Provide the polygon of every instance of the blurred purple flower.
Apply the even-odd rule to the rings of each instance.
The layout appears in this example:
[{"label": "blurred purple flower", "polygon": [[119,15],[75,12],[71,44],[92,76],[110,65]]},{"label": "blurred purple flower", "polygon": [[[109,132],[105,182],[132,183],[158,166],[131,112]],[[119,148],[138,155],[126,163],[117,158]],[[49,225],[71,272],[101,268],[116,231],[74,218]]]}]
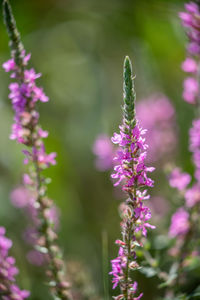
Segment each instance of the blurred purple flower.
[{"label": "blurred purple flower", "polygon": [[195,73],[197,70],[197,64],[195,60],[194,59],[187,57],[189,58],[185,58],[187,59],[182,63],[182,67],[183,71],[190,73],[191,71],[191,73]]},{"label": "blurred purple flower", "polygon": [[189,133],[190,137],[190,150],[193,154],[193,161],[196,168],[195,172],[195,176],[199,184],[200,184],[200,119],[197,119],[193,121],[192,128],[191,128]]},{"label": "blurred purple flower", "polygon": [[171,187],[176,188],[181,191],[182,190],[184,190],[190,182],[191,181],[191,177],[188,173],[184,172],[186,173],[181,172],[181,169],[177,167],[171,172],[171,173],[169,177],[169,183]]},{"label": "blurred purple flower", "polygon": [[139,101],[136,106],[138,119],[141,126],[148,130],[148,135],[146,136],[146,140],[149,146],[148,153],[148,160],[152,162],[167,158],[167,155],[171,154],[175,147],[177,143],[176,127],[175,122],[175,112],[173,107],[171,103],[167,97],[161,94],[157,94],[150,97],[146,99]]},{"label": "blurred purple flower", "polygon": [[21,300],[28,298],[30,294],[29,291],[24,290],[20,290],[18,286],[15,283],[16,280],[15,277],[18,274],[18,270],[15,265],[15,259],[11,256],[9,256],[9,251],[12,246],[12,241],[5,236],[5,229],[4,227],[0,227],[0,278],[1,276],[0,285],[0,294],[2,294],[2,300],[10,300],[14,299]]},{"label": "blurred purple flower", "polygon": [[196,102],[196,99],[198,95],[199,91],[199,86],[198,82],[195,78],[189,77],[184,80],[184,86],[183,97],[186,102],[193,104]]},{"label": "blurred purple flower", "polygon": [[185,101],[191,104],[195,104],[199,95],[198,71],[198,55],[200,55],[200,12],[198,4],[192,2],[188,2],[190,3],[185,4],[185,8],[186,12],[179,13],[179,17],[180,17],[182,21],[182,25],[186,28],[187,33],[189,42],[187,49],[189,55],[183,63],[182,66],[183,71],[188,73],[192,73],[193,77],[189,77],[185,79],[184,84],[183,93],[183,97]]},{"label": "blurred purple flower", "polygon": [[30,199],[30,195],[31,197],[29,190],[22,186],[20,186],[16,188],[11,192],[10,197],[11,201],[14,206],[18,208],[22,208],[26,207],[29,203]]},{"label": "blurred purple flower", "polygon": [[200,46],[199,48],[200,40],[200,21],[199,23],[200,15],[199,6],[195,3],[194,2],[190,2],[190,3],[185,4],[185,8],[186,12],[181,12],[180,11],[179,16],[182,21],[182,25],[187,28],[187,32],[189,39],[188,52],[189,50],[190,54],[195,55],[200,54]]},{"label": "blurred purple flower", "polygon": [[200,202],[200,185],[198,184],[194,184],[191,188],[186,191],[185,196],[186,202],[186,206],[189,208],[193,207],[194,205]]},{"label": "blurred purple flower", "polygon": [[171,219],[171,225],[169,231],[169,235],[172,237],[180,236],[184,235],[188,232],[190,224],[189,223],[189,213],[182,207],[181,207],[174,213]]},{"label": "blurred purple flower", "polygon": [[113,165],[114,149],[114,148],[110,139],[108,136],[104,134],[100,134],[96,139],[93,146],[93,152],[96,156],[96,159],[95,164],[97,169],[101,171],[105,171],[111,169]]}]

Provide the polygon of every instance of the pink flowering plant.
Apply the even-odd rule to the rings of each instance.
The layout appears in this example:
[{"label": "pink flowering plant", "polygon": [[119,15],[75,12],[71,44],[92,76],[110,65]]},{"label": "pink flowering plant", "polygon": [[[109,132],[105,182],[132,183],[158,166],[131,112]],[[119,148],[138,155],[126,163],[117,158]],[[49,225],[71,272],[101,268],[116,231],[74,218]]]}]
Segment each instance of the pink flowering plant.
[{"label": "pink flowering plant", "polygon": [[199,66],[200,44],[200,13],[199,4],[194,2],[190,2],[185,5],[185,12],[179,12],[179,16],[182,22],[182,24],[186,29],[189,42],[187,48],[188,56],[182,64],[182,68],[189,76],[184,80],[184,84],[183,97],[186,102],[193,104],[197,104],[199,97]]},{"label": "pink flowering plant", "polygon": [[147,228],[156,228],[148,222],[151,217],[150,209],[145,204],[145,200],[149,198],[146,188],[153,186],[153,180],[148,177],[148,172],[152,172],[155,168],[146,166],[145,161],[147,153],[146,151],[148,147],[145,141],[144,135],[147,131],[141,128],[136,118],[135,105],[135,101],[136,95],[134,90],[132,68],[130,60],[127,56],[124,62],[124,69],[123,120],[119,134],[115,133],[112,139],[113,143],[120,146],[114,159],[115,163],[114,172],[111,176],[115,181],[114,186],[121,184],[127,198],[120,207],[122,220],[121,224],[122,238],[115,241],[119,248],[118,256],[111,261],[112,269],[110,273],[113,277],[112,281],[114,290],[119,284],[121,294],[113,298],[118,300],[122,299],[126,300],[137,299],[141,299],[143,292],[136,296],[137,288],[137,282],[132,280],[131,275],[131,271],[139,269],[135,248],[142,247],[141,237],[147,235]]},{"label": "pink flowering plant", "polygon": [[[183,171],[179,167],[171,168],[168,175],[169,185],[177,190],[175,205],[177,209],[172,215],[168,235],[170,240],[163,247],[165,251],[157,257],[158,266],[154,270],[158,277],[164,282],[160,284],[160,288],[165,288],[165,299],[198,299],[199,295],[199,285],[198,287],[200,261],[199,256],[200,250],[199,243],[200,225],[199,220],[200,204],[200,175],[199,153],[200,149],[200,120],[198,118],[193,121],[192,127],[189,131],[189,149],[192,154],[192,159],[194,166],[194,172],[193,176]],[[199,75],[199,45],[200,40],[199,37],[200,27],[199,23],[200,9],[198,4],[191,2],[185,5],[186,11],[179,14],[182,21],[183,26],[186,27],[189,40],[188,51],[188,56],[182,65],[182,69],[193,76],[187,78],[184,82],[184,88],[183,97],[185,101],[197,107],[197,114],[199,111],[199,100],[200,92],[198,79]],[[148,261],[151,267],[153,267],[151,263],[152,259],[148,253],[149,260]],[[186,291],[189,286],[191,291],[188,294]],[[166,257],[166,251],[168,255]]]},{"label": "pink flowering plant", "polygon": [[[31,56],[30,54],[26,54],[18,32],[14,18],[8,0],[3,0],[3,6],[4,20],[10,40],[11,55],[11,59],[2,65],[6,72],[11,72],[10,77],[14,80],[9,86],[10,92],[9,97],[11,101],[14,113],[14,121],[10,138],[25,146],[23,152],[25,156],[24,163],[27,167],[27,173],[23,175],[24,192],[22,193],[23,198],[18,199],[18,205],[28,207],[33,220],[34,227],[29,232],[29,241],[31,238],[34,250],[39,252],[40,256],[44,256],[47,263],[46,276],[47,274],[49,288],[56,299],[70,299],[69,284],[65,279],[64,264],[61,251],[56,243],[57,237],[53,220],[50,216],[54,205],[52,200],[47,197],[47,187],[48,181],[43,174],[43,170],[55,164],[56,153],[47,154],[45,149],[44,140],[48,136],[48,132],[42,129],[39,123],[39,113],[37,110],[37,104],[39,101],[45,103],[49,100],[42,88],[36,85],[36,81],[42,74],[36,73],[34,69],[27,66]],[[27,203],[22,203],[26,193],[29,194],[28,199],[26,199]]]}]

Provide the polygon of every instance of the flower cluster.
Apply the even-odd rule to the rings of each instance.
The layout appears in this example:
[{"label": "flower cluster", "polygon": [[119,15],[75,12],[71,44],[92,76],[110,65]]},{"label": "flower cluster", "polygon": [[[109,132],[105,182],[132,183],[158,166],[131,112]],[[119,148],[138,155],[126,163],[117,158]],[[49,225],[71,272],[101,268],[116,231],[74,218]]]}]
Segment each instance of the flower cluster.
[{"label": "flower cluster", "polygon": [[48,101],[48,97],[44,94],[43,89],[36,86],[35,80],[41,76],[41,74],[37,74],[33,69],[25,69],[23,73],[21,73],[21,68],[26,66],[30,58],[30,54],[26,55],[24,50],[22,53],[22,66],[17,66],[13,58],[4,63],[3,66],[6,72],[11,72],[11,78],[13,78],[17,81],[12,83],[9,86],[10,92],[9,97],[11,100],[14,112],[15,112],[14,120],[14,124],[12,126],[12,132],[10,138],[17,141],[22,144],[33,147],[33,152],[26,151],[28,150],[23,151],[26,156],[25,163],[28,163],[30,161],[38,161],[39,165],[44,168],[49,166],[50,164],[54,165],[56,163],[55,161],[56,153],[46,154],[44,144],[42,139],[48,137],[48,132],[43,130],[38,124],[39,118],[39,114],[35,108],[37,101],[46,102]]},{"label": "flower cluster", "polygon": [[[169,231],[169,236],[176,237],[176,241],[175,246],[171,249],[170,254],[174,256],[182,257],[182,263],[184,262],[184,258],[188,255],[192,255],[193,252],[197,250],[196,248],[196,244],[193,245],[194,240],[193,236],[198,233],[198,212],[200,201],[200,159],[199,161],[200,153],[200,120],[198,119],[193,121],[193,125],[190,131],[190,144],[189,148],[193,155],[193,160],[195,167],[195,177],[196,181],[190,187],[191,176],[185,172],[183,173],[180,169],[176,167],[171,173],[169,177],[169,183],[172,187],[177,188],[184,200],[183,206],[181,207],[172,215],[170,228]],[[184,249],[184,252],[181,250]]]},{"label": "flower cluster", "polygon": [[[172,153],[176,147],[177,141],[175,118],[175,112],[173,107],[169,99],[165,96],[161,94],[155,94],[148,98],[138,101],[136,105],[137,115],[138,120],[142,127],[148,129],[148,134],[146,138],[147,143],[149,146],[147,161],[149,162],[166,161]],[[100,171],[105,171],[111,169],[113,166],[113,159],[116,155],[116,150],[113,146],[108,135],[104,134],[100,134],[96,139],[93,146],[93,152],[96,157],[95,164],[96,168]],[[151,110],[151,113],[148,111]]]},{"label": "flower cluster", "polygon": [[[192,224],[190,224],[193,218],[193,213],[191,209],[200,202],[200,119],[193,120],[193,125],[189,132],[190,138],[190,144],[189,148],[193,155],[193,160],[195,167],[195,174],[196,181],[191,187],[187,187],[191,180],[191,176],[186,173],[182,173],[179,168],[175,168],[172,172],[169,178],[169,182],[171,186],[177,188],[181,192],[185,199],[184,208],[180,208],[172,217],[172,223],[170,229],[170,235],[183,237],[183,235],[187,233]],[[193,74],[193,77],[189,77],[185,79],[183,97],[186,101],[192,104],[198,104],[197,101],[200,95],[199,93],[198,72],[198,65],[197,60],[200,54],[200,13],[199,6],[193,2],[185,4],[186,12],[182,12],[179,14],[183,25],[187,30],[189,41],[189,45],[187,50],[189,55],[183,63],[182,68],[185,72]],[[180,228],[180,221],[183,224],[181,232]]]},{"label": "flower cluster", "polygon": [[188,201],[189,198],[192,197],[191,189],[187,188],[191,180],[191,176],[187,173],[182,171],[180,168],[176,167],[172,171],[169,176],[169,183],[171,187],[175,188],[184,196],[185,200],[184,206],[179,208],[178,209],[172,216],[171,221],[171,223],[169,231],[169,236],[173,237],[177,237],[183,240],[185,235],[186,235],[189,230],[190,226],[190,216],[188,210],[187,212],[189,206],[191,205],[188,205],[191,200]]},{"label": "flower cluster", "polygon": [[112,144],[109,137],[105,134],[100,134],[96,139],[93,146],[93,152],[96,156],[95,164],[96,168],[100,171],[105,171],[111,169],[113,165],[113,157],[115,152]]},{"label": "flower cluster", "polygon": [[121,181],[125,181],[123,185],[123,190],[132,192],[136,184],[138,188],[144,186],[153,186],[153,181],[147,177],[147,172],[153,172],[154,168],[145,166],[146,152],[147,146],[143,137],[146,131],[139,128],[138,124],[135,125],[133,129],[132,129],[124,123],[120,128],[120,134],[114,133],[112,140],[113,144],[117,144],[120,146],[120,150],[117,151],[117,156],[113,158],[118,163],[114,168],[115,173],[110,177],[118,180],[114,185],[114,186],[118,185]]},{"label": "flower cluster", "polygon": [[172,217],[171,225],[170,228],[169,233],[171,237],[174,237],[184,235],[188,232],[189,228],[189,213],[182,207],[180,207]]},{"label": "flower cluster", "polygon": [[182,69],[187,73],[192,75],[187,77],[184,82],[184,86],[183,97],[185,101],[195,105],[199,96],[199,89],[198,74],[199,70],[198,59],[200,52],[200,10],[198,4],[193,2],[185,4],[186,12],[178,13],[182,21],[183,26],[187,29],[187,33],[189,41],[188,49],[188,56],[182,65]]},{"label": "flower cluster", "polygon": [[136,257],[135,246],[142,246],[140,239],[142,235],[146,236],[147,232],[147,228],[156,228],[148,223],[148,221],[151,217],[150,209],[144,205],[144,200],[149,198],[144,187],[153,187],[153,182],[147,175],[148,172],[152,172],[154,168],[146,166],[145,162],[147,145],[146,146],[144,135],[146,131],[140,128],[136,119],[135,118],[135,94],[133,89],[132,72],[131,62],[126,56],[124,66],[124,105],[123,109],[124,113],[123,123],[120,127],[120,134],[114,133],[112,140],[113,144],[118,144],[119,148],[114,159],[115,163],[114,172],[111,176],[112,178],[117,180],[114,184],[114,186],[119,185],[121,182],[123,191],[127,194],[128,198],[125,203],[121,207],[121,211],[122,221],[121,225],[122,233],[122,240],[117,240],[116,242],[119,246],[119,254],[117,258],[111,261],[112,265],[112,271],[109,273],[113,275],[113,289],[119,284],[122,293],[114,299],[124,299],[129,300],[142,298],[142,293],[137,298],[135,295],[137,288],[137,282],[132,283],[130,276],[130,271],[139,268],[138,263],[136,261]]},{"label": "flower cluster", "polygon": [[171,187],[176,188],[180,191],[184,190],[190,182],[191,181],[191,177],[187,172],[183,173],[180,168],[177,167],[173,169],[169,177],[169,183]]},{"label": "flower cluster", "polygon": [[18,273],[18,270],[15,265],[15,259],[11,256],[9,256],[9,251],[12,246],[12,241],[5,236],[5,229],[4,227],[0,227],[0,291],[1,299],[6,300],[16,300],[14,299],[22,300],[28,298],[30,294],[29,291],[24,290],[20,290],[15,281],[16,281],[15,277]]},{"label": "flower cluster", "polygon": [[[200,199],[200,123],[200,119],[193,120],[193,125],[189,132],[190,138],[190,144],[189,148],[193,155],[193,162],[195,166],[195,172],[194,176],[196,180],[190,187],[191,176],[184,172],[184,173],[177,167],[172,171],[169,177],[169,184],[173,187],[178,189],[179,193],[184,200],[180,207],[173,215],[171,219],[171,225],[169,231],[169,235],[176,238],[174,247],[170,250],[170,254],[179,258],[179,263],[178,268],[180,273],[185,262],[186,257],[192,255],[196,252],[198,253],[197,245],[195,241],[195,235],[198,235],[198,214]],[[189,44],[187,50],[188,56],[182,65],[182,69],[186,72],[191,74],[191,76],[186,78],[184,82],[184,87],[183,96],[184,100],[191,104],[199,105],[199,83],[198,79],[199,75],[199,69],[200,41],[200,12],[199,5],[193,2],[185,4],[186,12],[181,12],[179,15],[182,21],[183,26],[187,29]]]},{"label": "flower cluster", "polygon": [[175,112],[173,107],[169,99],[165,95],[161,94],[155,94],[146,99],[143,99],[137,102],[136,107],[137,113],[137,117],[142,127],[148,129],[148,134],[146,137],[146,141],[149,147],[148,154],[147,158],[149,162],[166,161],[175,149],[177,142],[176,128],[175,119]]},{"label": "flower cluster", "polygon": [[57,153],[46,153],[43,139],[48,136],[48,132],[43,130],[39,124],[39,114],[36,108],[37,101],[47,102],[48,98],[44,93],[42,88],[36,85],[36,80],[42,75],[36,73],[34,69],[28,69],[27,65],[30,58],[30,54],[26,55],[16,25],[8,0],[4,0],[3,5],[4,19],[10,39],[10,43],[12,58],[2,65],[6,72],[11,72],[11,77],[15,81],[9,85],[10,91],[9,98],[11,99],[14,112],[14,123],[12,127],[11,139],[17,140],[17,142],[26,146],[23,152],[25,156],[24,163],[29,165],[29,171],[24,176],[24,184],[26,189],[30,191],[31,200],[24,204],[24,196],[22,201],[16,200],[20,206],[26,206],[26,209],[29,209],[29,214],[33,218],[35,227],[32,230],[34,238],[32,239],[35,249],[46,256],[47,262],[47,274],[49,281],[49,286],[53,295],[58,299],[70,299],[69,288],[69,283],[65,281],[64,266],[61,252],[56,242],[57,238],[53,224],[53,220],[50,217],[54,205],[47,195],[47,185],[49,180],[43,176],[42,171],[50,166],[56,164],[55,158]]},{"label": "flower cluster", "polygon": [[195,177],[199,184],[200,182],[200,119],[197,119],[193,121],[193,125],[189,132],[190,136],[190,151],[192,152],[193,156],[193,160],[195,167]]}]

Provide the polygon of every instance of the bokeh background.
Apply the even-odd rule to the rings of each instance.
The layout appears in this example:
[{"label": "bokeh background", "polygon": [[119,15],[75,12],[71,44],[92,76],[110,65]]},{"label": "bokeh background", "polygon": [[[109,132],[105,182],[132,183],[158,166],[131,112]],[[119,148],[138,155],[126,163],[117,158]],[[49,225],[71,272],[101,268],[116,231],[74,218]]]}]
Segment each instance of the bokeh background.
[{"label": "bokeh background", "polygon": [[[107,273],[110,269],[109,260],[117,255],[117,248],[114,244],[115,239],[120,236],[118,206],[124,195],[114,193],[109,171],[100,173],[95,167],[95,156],[92,151],[93,143],[99,134],[104,133],[110,136],[116,131],[121,120],[122,86],[122,69],[124,56],[129,55],[133,62],[136,79],[137,100],[146,99],[155,93],[163,93],[170,99],[176,113],[176,124],[177,140],[175,150],[165,163],[172,162],[182,165],[185,171],[192,172],[192,166],[188,149],[188,133],[193,115],[193,109],[182,100],[182,82],[185,76],[180,67],[185,55],[186,37],[177,14],[183,9],[184,1],[180,0],[68,0],[10,0],[26,51],[32,53],[31,65],[44,76],[38,80],[50,98],[50,103],[39,105],[42,126],[50,132],[47,142],[47,152],[54,151],[58,152],[57,165],[47,170],[47,175],[53,179],[49,187],[49,195],[56,203],[60,210],[60,241],[64,254],[80,285],[90,282],[93,297],[83,299],[109,299],[118,292],[113,292],[109,277]],[[42,269],[28,263],[26,259],[28,248],[22,237],[22,233],[27,224],[26,215],[11,205],[10,196],[11,190],[20,184],[24,168],[21,147],[9,139],[13,115],[8,97],[9,76],[0,69],[0,196],[1,202],[0,223],[7,228],[7,233],[14,243],[12,251],[21,270],[18,279],[21,285],[32,291],[31,299],[49,299],[46,288],[42,283],[44,279]],[[166,200],[161,219],[154,212],[157,228],[149,237],[153,240],[156,235],[167,234],[171,213],[176,205],[173,199],[175,193],[169,186],[163,171],[163,162],[156,162],[156,170],[153,176],[155,180],[155,187],[151,194],[163,196]],[[157,288],[157,279],[153,277],[147,280],[144,275],[134,274],[140,281],[139,287],[144,293],[144,299],[156,299],[160,292]],[[0,29],[0,65],[10,57],[6,32],[1,16]]]}]

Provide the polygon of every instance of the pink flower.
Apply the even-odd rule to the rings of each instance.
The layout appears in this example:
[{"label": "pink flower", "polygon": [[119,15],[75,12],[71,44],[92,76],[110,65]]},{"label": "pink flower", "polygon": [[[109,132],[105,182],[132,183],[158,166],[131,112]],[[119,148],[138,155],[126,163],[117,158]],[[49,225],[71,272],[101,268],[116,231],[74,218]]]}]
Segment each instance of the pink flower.
[{"label": "pink flower", "polygon": [[2,64],[4,65],[2,65],[5,71],[5,72],[9,72],[15,70],[16,65],[14,61],[14,59],[11,59],[6,62]]},{"label": "pink flower", "polygon": [[183,96],[184,100],[188,102],[189,103],[194,104],[196,100],[197,94],[198,96],[198,91],[199,87],[198,82],[197,80],[191,77],[188,77],[184,82],[184,87]]},{"label": "pink flower", "polygon": [[200,119],[197,119],[193,121],[193,125],[191,129],[190,130],[190,150],[193,154],[193,161],[195,165],[196,169],[195,172],[195,176],[198,182],[200,183]]},{"label": "pink flower", "polygon": [[182,67],[183,71],[188,72],[195,73],[197,70],[197,64],[195,60],[191,58],[186,58],[186,60],[182,63]]},{"label": "pink flower", "polygon": [[126,257],[124,255],[123,249],[124,248],[120,247],[118,257],[112,260],[111,261],[112,267],[112,271],[108,274],[113,275],[113,281],[112,279],[113,284],[113,288],[114,290],[117,286],[123,273],[122,268],[126,266]]},{"label": "pink flower", "polygon": [[12,191],[10,196],[12,204],[16,207],[21,208],[23,208],[27,206],[29,202],[30,198],[30,192],[24,187],[20,186],[18,187]]},{"label": "pink flower", "polygon": [[169,235],[172,237],[180,236],[184,235],[188,232],[189,228],[189,215],[187,211],[182,207],[180,208],[179,208],[173,216],[172,216],[170,229],[169,231]]},{"label": "pink flower", "polygon": [[35,70],[33,68],[29,70],[25,70],[24,73],[25,80],[33,84],[35,84],[35,80],[39,78],[40,76],[41,78],[41,74],[40,73],[36,74]]},{"label": "pink flower", "polygon": [[38,130],[38,134],[41,138],[45,138],[48,137],[48,131],[45,131],[40,128]]},{"label": "pink flower", "polygon": [[190,2],[185,4],[185,9],[190,13],[195,13],[195,14],[199,12],[199,9],[197,4],[193,2]]},{"label": "pink flower", "polygon": [[115,151],[114,150],[111,142],[110,139],[107,135],[103,134],[100,134],[96,139],[93,146],[93,152],[96,156],[96,159],[95,164],[97,169],[101,171],[109,170],[113,165],[113,159]]},{"label": "pink flower", "polygon": [[183,12],[181,12],[180,11],[179,16],[182,21],[182,23],[184,27],[189,27],[189,29],[192,25],[192,22],[193,20],[191,15],[187,13]]},{"label": "pink flower", "polygon": [[169,179],[169,183],[171,187],[176,188],[181,191],[182,190],[184,190],[188,184],[189,184],[191,180],[191,176],[187,173],[182,173],[180,169],[181,168],[175,168],[171,173]]},{"label": "pink flower", "polygon": [[11,256],[9,256],[9,251],[12,246],[12,241],[5,236],[5,229],[4,227],[0,227],[0,275],[1,279],[0,290],[0,294],[1,292],[5,295],[9,295],[7,296],[3,296],[2,299],[6,300],[17,299],[22,300],[27,298],[30,294],[29,292],[24,290],[20,290],[18,286],[15,283],[16,280],[15,277],[18,273],[18,270],[15,265],[15,259]]},{"label": "pink flower", "polygon": [[200,188],[199,184],[195,184],[191,187],[193,188],[188,189],[185,194],[186,204],[186,206],[190,208],[194,206],[196,203],[200,202]]},{"label": "pink flower", "polygon": [[154,162],[162,159],[166,159],[172,152],[175,148],[177,143],[176,129],[175,122],[175,112],[173,107],[168,98],[161,94],[162,95],[153,95],[146,99],[139,101],[136,105],[137,115],[139,122],[142,126],[148,130],[148,134],[146,136],[146,141],[149,146],[148,150],[148,154],[147,161]]}]

